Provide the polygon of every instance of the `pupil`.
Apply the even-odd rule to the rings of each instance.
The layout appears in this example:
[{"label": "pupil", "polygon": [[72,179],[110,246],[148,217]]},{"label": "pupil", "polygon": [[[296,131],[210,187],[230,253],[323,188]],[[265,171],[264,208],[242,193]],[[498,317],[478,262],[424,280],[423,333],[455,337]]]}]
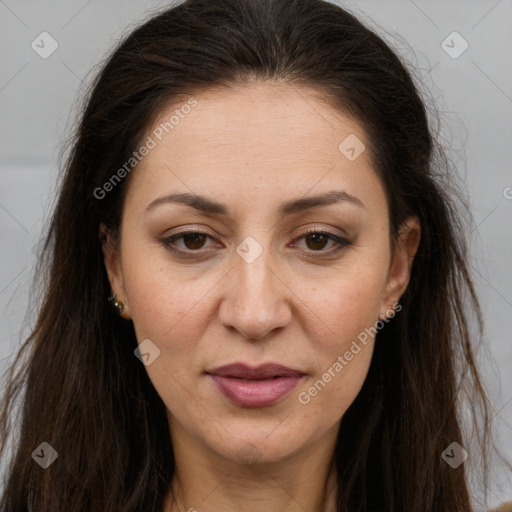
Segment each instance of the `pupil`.
[{"label": "pupil", "polygon": [[[193,233],[195,234],[190,234],[185,236],[185,241],[190,241],[190,239],[192,239],[192,243],[191,241],[193,247],[190,247],[190,243],[186,243],[188,249],[195,249],[200,248],[201,244],[201,239],[205,236],[199,233]],[[199,247],[197,247],[193,244],[196,244],[199,243]]]},{"label": "pupil", "polygon": [[[312,234],[308,236],[311,238],[313,238],[313,244],[319,243],[321,244],[323,240],[325,243],[325,235],[319,234]],[[315,248],[323,248],[321,247],[312,247]]]}]

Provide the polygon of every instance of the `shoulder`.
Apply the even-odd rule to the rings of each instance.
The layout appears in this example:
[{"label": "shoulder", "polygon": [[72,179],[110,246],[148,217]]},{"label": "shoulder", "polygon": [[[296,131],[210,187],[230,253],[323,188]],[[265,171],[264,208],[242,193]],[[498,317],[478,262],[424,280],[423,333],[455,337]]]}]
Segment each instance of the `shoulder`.
[{"label": "shoulder", "polygon": [[511,501],[504,503],[498,507],[488,511],[491,512],[512,512],[512,501]]}]

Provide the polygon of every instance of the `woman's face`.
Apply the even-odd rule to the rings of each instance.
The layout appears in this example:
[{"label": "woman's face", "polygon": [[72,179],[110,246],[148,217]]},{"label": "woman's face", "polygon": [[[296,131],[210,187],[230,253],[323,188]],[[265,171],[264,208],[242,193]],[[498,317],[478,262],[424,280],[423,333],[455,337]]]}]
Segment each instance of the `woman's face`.
[{"label": "woman's face", "polygon": [[[393,316],[392,308],[405,290],[419,238],[419,225],[410,222],[402,237],[403,243],[392,259],[389,246],[388,209],[384,190],[372,167],[365,133],[360,125],[320,103],[309,89],[267,83],[224,90],[213,90],[194,96],[195,101],[172,104],[149,130],[143,142],[149,148],[132,174],[123,214],[119,249],[106,251],[106,263],[113,292],[125,303],[123,317],[132,319],[148,375],[167,408],[172,438],[187,440],[216,455],[235,461],[276,461],[314,447],[323,440],[334,438],[341,418],[358,393],[367,375],[373,348],[375,329],[380,314]],[[298,372],[298,378],[278,370],[276,379],[248,379],[210,374],[218,367],[235,363],[256,367],[271,362]],[[306,234],[310,229],[328,234]],[[171,200],[177,194],[187,201]]]}]

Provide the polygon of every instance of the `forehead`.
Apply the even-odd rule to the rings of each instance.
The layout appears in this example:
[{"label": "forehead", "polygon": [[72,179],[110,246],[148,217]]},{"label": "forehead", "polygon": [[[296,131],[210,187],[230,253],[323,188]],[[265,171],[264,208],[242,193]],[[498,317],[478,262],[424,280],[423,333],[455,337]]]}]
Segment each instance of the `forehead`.
[{"label": "forehead", "polygon": [[155,194],[183,192],[227,197],[228,188],[232,193],[232,200],[250,206],[261,200],[282,202],[288,197],[319,193],[337,188],[360,197],[363,202],[374,206],[377,211],[386,205],[383,191],[372,165],[368,148],[355,159],[347,158],[345,139],[359,152],[368,142],[364,128],[354,120],[331,108],[319,98],[319,92],[308,88],[281,84],[261,83],[243,85],[225,89],[212,89],[186,97],[167,105],[149,128],[145,136],[154,139],[154,147],[142,160],[134,173],[131,192],[143,190],[145,197],[137,194],[141,201],[150,201]]},{"label": "forehead", "polygon": [[[262,82],[223,88],[215,88],[193,95],[197,106],[186,108],[187,114],[174,115],[185,109],[188,98],[183,97],[164,108],[150,129],[149,134],[159,130],[164,139],[173,139],[175,155],[180,157],[178,146],[183,146],[192,134],[197,147],[202,152],[221,153],[226,156],[229,151],[234,153],[255,151],[262,158],[259,152],[263,147],[268,156],[284,156],[287,151],[311,154],[325,153],[339,159],[338,138],[344,134],[354,134],[364,139],[364,130],[357,122],[336,111],[320,100],[322,95],[319,91],[301,86]],[[174,117],[172,128],[167,123]],[[216,143],[207,147],[212,142]]]}]

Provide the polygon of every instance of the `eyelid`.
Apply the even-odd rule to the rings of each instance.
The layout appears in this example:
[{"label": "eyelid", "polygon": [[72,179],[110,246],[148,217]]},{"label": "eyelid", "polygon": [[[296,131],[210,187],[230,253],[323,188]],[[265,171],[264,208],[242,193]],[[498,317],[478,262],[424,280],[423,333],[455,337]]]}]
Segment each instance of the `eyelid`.
[{"label": "eyelid", "polygon": [[[331,241],[335,243],[335,249],[314,251],[312,250],[305,252],[312,257],[327,257],[333,255],[346,247],[355,245],[345,235],[338,235],[326,229],[315,227],[310,227],[292,240],[293,248],[297,242],[310,235],[316,234],[326,236]],[[183,256],[199,256],[204,255],[205,249],[191,250],[176,248],[173,243],[174,241],[182,238],[187,235],[194,234],[205,235],[213,240],[215,237],[206,231],[202,231],[189,228],[183,228],[171,235],[159,240],[161,245],[168,250]]]},{"label": "eyelid", "polygon": [[172,248],[172,243],[176,240],[180,239],[187,235],[191,235],[196,234],[201,235],[205,235],[211,239],[215,239],[216,237],[206,231],[196,230],[188,228],[181,229],[183,230],[175,232],[171,235],[163,237],[159,240],[161,245],[175,252],[183,254],[190,254],[199,253],[202,249],[196,251],[179,249]]},{"label": "eyelid", "polygon": [[338,239],[342,239],[347,242],[350,238],[348,234],[339,228],[337,228],[340,232],[337,233],[332,231],[332,228],[327,228],[319,226],[308,226],[304,231],[297,235],[296,239],[311,234],[323,234],[338,238]]},{"label": "eyelid", "polygon": [[347,237],[343,235],[339,235],[335,234],[328,230],[320,228],[308,228],[306,231],[294,239],[293,244],[294,246],[297,241],[299,241],[310,235],[314,234],[323,235],[335,243],[334,249],[327,250],[311,251],[308,252],[308,255],[314,257],[327,257],[334,254],[347,247],[354,245]]}]

